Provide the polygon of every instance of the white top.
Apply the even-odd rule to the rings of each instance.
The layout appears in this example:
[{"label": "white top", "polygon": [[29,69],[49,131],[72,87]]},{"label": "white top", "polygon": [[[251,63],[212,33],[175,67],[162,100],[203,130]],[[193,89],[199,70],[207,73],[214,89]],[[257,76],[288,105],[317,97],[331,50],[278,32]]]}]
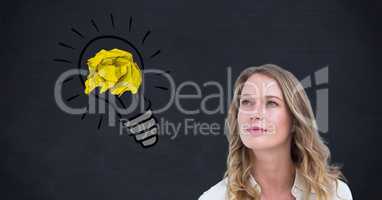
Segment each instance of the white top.
[{"label": "white top", "polygon": [[[203,193],[199,198],[199,200],[223,200],[227,199],[226,193],[227,187],[227,178],[225,178],[219,182],[208,190]],[[336,195],[335,195],[329,200],[352,200],[352,195],[350,190],[346,183],[338,179],[337,181],[338,183],[338,187],[336,191]],[[305,190],[301,175],[297,171],[294,182],[294,184],[291,191],[292,195],[297,199],[295,200],[303,200],[304,196],[303,197],[304,193]],[[255,180],[253,176],[252,175],[250,180],[251,184],[255,187],[260,191],[262,191],[261,190],[258,184]],[[310,192],[310,199],[314,200],[316,197],[314,191]]]}]

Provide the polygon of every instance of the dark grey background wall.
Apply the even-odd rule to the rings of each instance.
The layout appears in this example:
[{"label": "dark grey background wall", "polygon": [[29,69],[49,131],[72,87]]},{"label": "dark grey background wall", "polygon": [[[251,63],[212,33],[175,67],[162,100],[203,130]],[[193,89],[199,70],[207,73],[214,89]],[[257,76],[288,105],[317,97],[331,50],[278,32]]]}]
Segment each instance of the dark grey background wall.
[{"label": "dark grey background wall", "polygon": [[[70,64],[54,62],[55,58],[75,59],[84,43],[94,36],[105,34],[116,34],[124,36],[136,44],[146,59],[146,68],[156,68],[170,71],[177,84],[191,80],[201,85],[213,79],[226,87],[227,66],[231,66],[233,79],[247,66],[274,63],[289,69],[300,79],[325,66],[329,66],[330,81],[326,86],[329,90],[329,132],[324,135],[332,151],[333,162],[342,163],[355,199],[374,199],[381,195],[379,184],[381,164],[380,154],[380,126],[382,117],[380,85],[381,20],[381,3],[376,1],[337,1],[333,0],[313,1],[198,1],[87,1],[23,1],[1,2],[1,79],[0,152],[1,156],[0,175],[0,199],[195,199],[205,190],[220,180],[224,172],[227,149],[227,143],[224,135],[188,135],[180,133],[174,140],[168,135],[163,135],[155,146],[143,150],[129,135],[118,136],[118,127],[109,127],[103,122],[101,129],[97,130],[99,115],[89,115],[82,121],[80,116],[69,115],[60,110],[54,101],[53,90],[56,79],[63,72],[74,67]],[[218,123],[223,125],[226,112],[214,115],[200,114],[185,116],[173,105],[169,110],[156,116],[175,123],[191,118],[198,122]],[[165,104],[169,95],[167,90],[153,90],[149,94],[154,107]],[[66,98],[81,89],[78,82],[72,81],[67,84]],[[189,100],[184,106],[191,109],[200,107],[200,100]],[[76,50],[60,47],[57,42],[64,42],[75,46]],[[116,46],[122,45],[112,40],[98,46]],[[217,91],[212,88],[204,88],[203,97]],[[84,40],[73,33],[70,28],[78,29],[84,36]],[[79,97],[69,103],[76,106],[85,101]],[[148,30],[152,31],[142,46],[141,40]],[[166,84],[165,81],[153,78],[154,85]],[[91,18],[98,24],[99,32],[91,25]],[[149,56],[159,49],[161,53],[150,60]],[[115,29],[111,26],[110,13],[114,16]],[[313,104],[315,99],[314,92],[308,91]],[[129,18],[133,18],[130,32]]]}]

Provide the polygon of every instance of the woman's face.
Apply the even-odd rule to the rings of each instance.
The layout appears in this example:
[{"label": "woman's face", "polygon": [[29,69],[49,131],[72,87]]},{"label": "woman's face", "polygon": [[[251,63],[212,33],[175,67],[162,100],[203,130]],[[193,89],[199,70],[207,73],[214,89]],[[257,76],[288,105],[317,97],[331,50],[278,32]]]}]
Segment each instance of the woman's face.
[{"label": "woman's face", "polygon": [[238,122],[240,133],[240,137],[245,146],[254,150],[261,150],[275,148],[285,144],[289,144],[291,136],[291,118],[281,90],[276,80],[262,74],[256,73],[251,76],[245,83],[239,98]]}]

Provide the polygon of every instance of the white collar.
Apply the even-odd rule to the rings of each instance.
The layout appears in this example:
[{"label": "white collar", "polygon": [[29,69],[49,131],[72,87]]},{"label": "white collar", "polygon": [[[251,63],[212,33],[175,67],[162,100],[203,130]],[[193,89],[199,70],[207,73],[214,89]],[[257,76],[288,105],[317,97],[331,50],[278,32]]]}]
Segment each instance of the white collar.
[{"label": "white collar", "polygon": [[[295,177],[293,186],[291,192],[296,196],[297,194],[295,193],[302,193],[306,191],[305,183],[303,177],[297,169],[296,169],[295,173]],[[261,190],[260,185],[256,182],[255,178],[251,175],[250,176],[250,183],[260,192]],[[316,192],[312,191],[310,192],[313,194]]]}]

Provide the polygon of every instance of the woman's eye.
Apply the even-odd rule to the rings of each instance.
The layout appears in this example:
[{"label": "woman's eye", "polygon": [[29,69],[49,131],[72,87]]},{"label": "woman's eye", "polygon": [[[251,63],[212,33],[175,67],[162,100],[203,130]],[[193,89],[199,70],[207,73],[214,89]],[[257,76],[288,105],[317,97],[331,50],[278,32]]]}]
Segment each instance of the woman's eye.
[{"label": "woman's eye", "polygon": [[273,101],[268,101],[267,104],[267,106],[275,107],[279,105],[275,102]]},{"label": "woman's eye", "polygon": [[242,105],[249,105],[251,102],[248,100],[241,100],[240,103]]},{"label": "woman's eye", "polygon": [[246,105],[250,102],[247,100],[242,100],[241,103],[242,105]]}]

